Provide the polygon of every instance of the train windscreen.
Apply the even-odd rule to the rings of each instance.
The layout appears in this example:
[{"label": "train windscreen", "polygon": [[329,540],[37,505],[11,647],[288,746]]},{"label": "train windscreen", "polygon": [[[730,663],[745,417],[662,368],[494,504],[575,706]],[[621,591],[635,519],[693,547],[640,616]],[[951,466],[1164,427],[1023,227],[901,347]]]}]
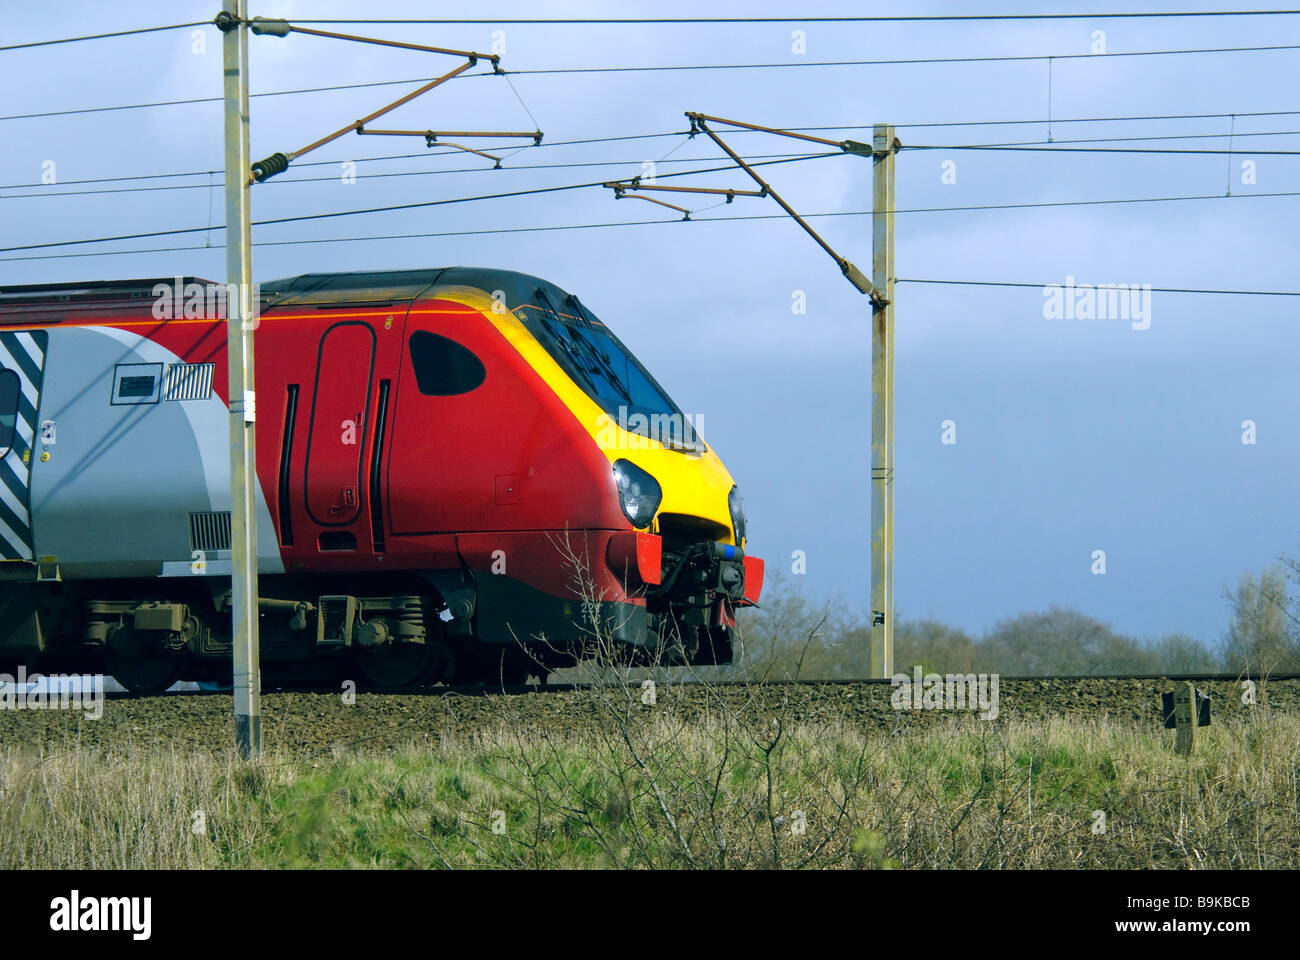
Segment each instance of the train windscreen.
[{"label": "train windscreen", "polygon": [[523,309],[524,323],[576,384],[625,430],[650,437],[670,447],[692,450],[702,446],[689,420],[654,379],[624,345],[572,295],[557,304],[545,290],[538,290],[536,307]]}]

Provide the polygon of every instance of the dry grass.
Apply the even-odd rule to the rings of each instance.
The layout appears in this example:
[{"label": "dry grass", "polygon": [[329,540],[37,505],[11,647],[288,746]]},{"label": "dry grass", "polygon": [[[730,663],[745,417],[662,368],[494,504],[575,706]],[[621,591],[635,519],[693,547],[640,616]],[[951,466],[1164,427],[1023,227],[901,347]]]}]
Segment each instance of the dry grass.
[{"label": "dry grass", "polygon": [[273,753],[252,767],[223,756],[125,744],[109,752],[68,747],[41,753],[11,745],[0,750],[0,868],[479,867],[759,868],[764,867],[1035,868],[1300,868],[1300,796],[1297,792],[1300,718],[1256,709],[1242,719],[1202,729],[1192,758],[1175,756],[1168,732],[1105,721],[982,722],[966,714],[927,728],[868,734],[847,726],[798,726],[782,715],[721,706],[703,719],[681,720],[668,709],[642,704],[634,688],[593,694],[593,708],[605,718],[593,730],[566,736],[514,721],[462,742],[414,743],[401,751],[309,756]]}]

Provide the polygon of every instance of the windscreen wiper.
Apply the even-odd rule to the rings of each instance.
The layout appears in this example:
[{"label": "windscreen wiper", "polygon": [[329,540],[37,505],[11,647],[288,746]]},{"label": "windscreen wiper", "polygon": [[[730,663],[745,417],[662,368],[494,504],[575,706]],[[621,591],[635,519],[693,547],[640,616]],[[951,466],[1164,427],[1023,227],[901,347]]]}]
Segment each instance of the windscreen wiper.
[{"label": "windscreen wiper", "polygon": [[578,375],[586,385],[586,389],[593,394],[599,393],[589,375],[586,362],[576,349],[572,341],[563,330],[563,322],[559,317],[544,291],[540,287],[536,294],[543,305],[540,318],[542,326],[567,357],[574,373]]},{"label": "windscreen wiper", "polygon": [[591,374],[600,374],[602,379],[613,387],[630,406],[633,402],[630,391],[619,378],[616,370],[610,365],[607,357],[602,357],[586,338],[576,333],[570,333],[545,291],[539,288],[538,297],[547,315],[545,326],[553,338],[559,341],[564,351],[590,388],[593,397],[599,395],[600,391],[591,378]]},{"label": "windscreen wiper", "polygon": [[[592,372],[603,373],[606,381],[610,383],[630,406],[633,402],[630,391],[606,355],[584,337],[575,331],[572,336],[565,335],[564,339],[571,356],[581,352],[582,357],[581,362],[589,364]],[[554,307],[544,290],[538,289],[538,296],[549,312],[555,315],[556,321],[563,326],[564,322]]]},{"label": "windscreen wiper", "polygon": [[[630,388],[627,384],[626,372],[621,377],[613,364],[609,355],[599,344],[591,342],[585,337],[578,335],[577,339],[590,354],[594,356],[606,373],[613,381],[630,405],[633,404]],[[595,331],[595,324],[575,296],[570,294],[568,299],[574,306],[579,316],[591,330]]]}]

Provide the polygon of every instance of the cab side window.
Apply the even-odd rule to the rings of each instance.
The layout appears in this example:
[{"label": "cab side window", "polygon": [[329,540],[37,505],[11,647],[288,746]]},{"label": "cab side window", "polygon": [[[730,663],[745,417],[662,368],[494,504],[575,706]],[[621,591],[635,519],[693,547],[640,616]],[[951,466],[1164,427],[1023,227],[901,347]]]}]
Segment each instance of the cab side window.
[{"label": "cab side window", "polygon": [[451,396],[467,393],[479,387],[486,380],[486,370],[480,359],[470,350],[449,338],[427,331],[415,331],[408,341],[408,351],[420,394],[431,396]]}]

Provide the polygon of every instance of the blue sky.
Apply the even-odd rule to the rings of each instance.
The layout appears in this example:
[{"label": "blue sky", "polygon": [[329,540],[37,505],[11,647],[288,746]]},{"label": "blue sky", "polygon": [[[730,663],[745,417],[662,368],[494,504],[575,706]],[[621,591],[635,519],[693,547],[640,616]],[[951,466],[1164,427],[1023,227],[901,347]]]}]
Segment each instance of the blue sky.
[{"label": "blue sky", "polygon": [[[902,616],[933,616],[974,632],[1019,612],[1067,604],[1141,637],[1180,631],[1214,642],[1228,623],[1223,588],[1300,548],[1297,299],[1151,294],[1151,329],[1135,331],[1123,320],[1045,320],[1042,290],[898,284],[896,300],[896,602]],[[709,216],[780,213],[772,201],[742,198],[683,223],[650,204],[621,202],[599,188],[256,229],[255,240],[269,242],[655,220],[663,224],[419,239],[257,246],[254,276],[263,281],[298,273],[468,264],[530,271],[571,290],[615,329],[688,413],[694,413],[744,491],[753,550],[788,571],[792,550],[807,552],[806,591],[865,612],[869,537],[869,307],[821,250],[788,219],[708,223]],[[1120,282],[1166,287],[1297,290],[1297,197],[1250,197],[1300,190],[1300,158],[1250,153],[1299,147],[1300,115],[1069,124],[1068,118],[1296,111],[1300,50],[1057,60],[1051,66],[1052,138],[1208,137],[1109,145],[1222,148],[1231,127],[1238,156],[1062,154],[907,149],[897,157],[897,208],[1225,194],[1233,199],[897,214],[897,273],[900,278]],[[894,122],[904,146],[1045,141],[1049,126],[904,126],[1048,118],[1048,64],[1038,61],[533,75],[502,77],[457,79],[384,119],[387,127],[531,130],[533,113],[548,142],[680,132],[688,109],[780,127],[844,125],[841,136],[868,140],[872,122]],[[506,69],[1089,54],[1101,29],[1109,52],[1300,43],[1300,16],[1203,19],[894,24],[366,26],[332,28],[455,48],[489,49],[501,29]],[[223,199],[203,177],[75,186],[69,180],[221,169],[220,103],[0,121],[0,185],[37,184],[51,159],[60,184],[0,191],[0,246],[221,224]],[[342,183],[340,162],[423,151],[421,141],[347,136],[253,192],[256,220],[633,176],[650,160],[664,174],[719,155],[706,140],[678,136],[520,150],[505,165],[618,162],[614,165],[370,177],[365,175],[489,167],[473,157],[422,156],[358,164],[356,183]],[[208,27],[201,53],[190,30],[0,53],[6,115],[220,95],[220,36]],[[250,38],[253,92],[440,75],[455,59],[302,36]],[[88,248],[0,253],[0,283],[224,274],[221,232],[100,245],[92,257],[10,260]],[[253,156],[297,148],[410,90],[393,86],[253,98]],[[2,44],[212,17],[216,2],[25,5],[8,12]],[[846,156],[765,168],[773,187],[805,214],[870,210],[871,163]],[[624,4],[438,4],[444,17],[632,16]],[[814,218],[829,244],[866,269],[872,260],[869,216]],[[811,4],[659,3],[654,16],[786,16]],[[358,16],[356,4],[264,2],[251,13],[302,19]],[[802,153],[803,145],[757,133],[728,138],[744,155]],[[995,5],[880,3],[870,13],[989,13]],[[1255,8],[1258,4],[1126,2],[1091,5],[1108,10]],[[433,5],[375,0],[361,16],[428,17]],[[199,185],[186,189],[23,199],[14,196],[128,186]],[[742,173],[675,181],[746,188]],[[817,4],[816,15],[863,13],[855,4]],[[957,444],[941,444],[941,421],[956,421]],[[1000,3],[995,12],[1040,12],[1036,4]],[[1240,442],[1245,419],[1257,422],[1257,443]],[[1090,572],[1096,549],[1106,550],[1107,574]],[[1255,160],[1255,183],[1241,183],[1241,161]],[[807,53],[792,53],[792,31],[804,30]],[[113,256],[98,251],[193,247]],[[806,295],[806,314],[791,312],[796,290]]]}]

